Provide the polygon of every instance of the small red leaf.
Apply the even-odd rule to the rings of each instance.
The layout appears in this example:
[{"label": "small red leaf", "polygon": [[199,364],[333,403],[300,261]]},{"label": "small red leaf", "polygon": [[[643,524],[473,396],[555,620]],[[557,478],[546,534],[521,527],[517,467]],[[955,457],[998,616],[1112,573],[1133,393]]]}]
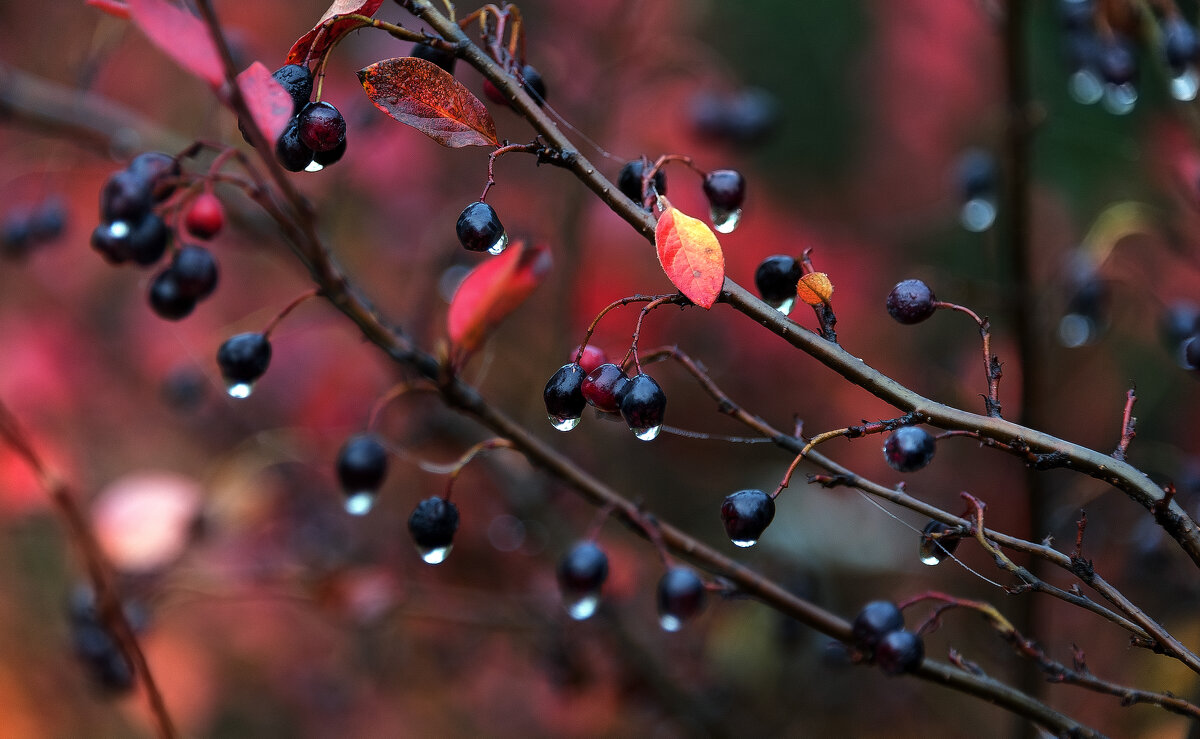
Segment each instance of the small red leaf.
[{"label": "small red leaf", "polygon": [[450,74],[433,63],[415,57],[402,57],[380,61],[359,71],[359,79],[370,100],[391,117],[422,132],[444,146],[454,148],[466,146],[498,146],[494,123],[485,105]]},{"label": "small red leaf", "polygon": [[[321,27],[327,21],[336,16],[350,14],[372,17],[382,4],[382,0],[335,0],[313,28],[294,43],[287,57],[287,64],[304,64],[306,59],[311,56],[316,56],[322,53],[341,36],[364,25],[361,21],[353,19],[341,19],[331,24],[322,35]],[[321,40],[313,45],[319,35]]]},{"label": "small red leaf", "polygon": [[502,255],[486,260],[468,274],[454,294],[447,317],[448,331],[451,342],[464,353],[469,353],[479,346],[494,327],[521,304],[540,283],[553,265],[549,249],[543,245],[525,246],[523,242],[513,241]]},{"label": "small red leaf", "polygon": [[701,221],[691,217],[668,205],[660,217],[656,227],[656,247],[660,263],[671,282],[693,303],[706,309],[713,305],[720,294],[724,281],[724,258],[719,242],[709,227]]},{"label": "small red leaf", "polygon": [[128,11],[131,19],[158,48],[186,70],[204,80],[215,89],[220,87],[224,81],[223,66],[215,45],[202,21],[184,10],[163,0],[128,0]]},{"label": "small red leaf", "polygon": [[125,20],[129,19],[130,13],[129,7],[125,2],[121,2],[117,0],[86,0],[86,4],[96,8],[114,17]]},{"label": "small red leaf", "polygon": [[269,70],[261,63],[257,61],[237,76],[237,83],[242,95],[257,125],[270,142],[274,143],[285,129],[293,113],[293,99],[274,78]]}]

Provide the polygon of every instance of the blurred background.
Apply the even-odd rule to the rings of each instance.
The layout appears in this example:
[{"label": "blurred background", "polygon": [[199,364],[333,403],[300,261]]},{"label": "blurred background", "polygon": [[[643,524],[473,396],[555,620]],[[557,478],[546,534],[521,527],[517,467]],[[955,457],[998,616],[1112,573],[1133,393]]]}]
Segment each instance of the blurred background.
[{"label": "blurred background", "polygon": [[[450,559],[432,568],[415,555],[404,523],[418,500],[442,492],[446,479],[421,467],[453,461],[486,432],[418,392],[387,405],[377,425],[396,453],[375,510],[360,519],[345,514],[332,465],[342,441],[364,428],[374,402],[405,376],[326,304],[306,302],[276,329],[271,367],[248,400],[226,398],[213,356],[226,337],[259,329],[310,283],[275,229],[237,189],[217,186],[233,223],[210,243],[222,274],[216,294],[182,322],[162,321],[146,305],[152,270],[109,266],[88,245],[103,180],[142,150],[180,151],[195,138],[244,147],[232,116],[131,26],[75,2],[0,5],[0,213],[6,241],[0,268],[0,394],[85,503],[143,626],[142,640],[173,716],[186,736],[1012,736],[1020,723],[993,705],[851,663],[827,639],[749,600],[718,600],[677,635],[660,631],[653,606],[661,565],[651,546],[611,521],[599,531],[612,571],[597,616],[574,623],[561,606],[553,571],[563,552],[592,526],[596,512],[573,493],[502,449],[470,463],[454,487],[462,521]],[[910,277],[991,319],[994,350],[1005,364],[999,393],[1010,418],[1021,406],[1016,303],[1027,300],[1039,349],[1037,420],[1047,431],[1102,451],[1117,445],[1126,390],[1136,385],[1138,427],[1129,458],[1195,512],[1200,486],[1196,373],[1182,365],[1181,342],[1200,328],[1200,135],[1194,103],[1172,99],[1185,74],[1162,61],[1153,29],[1142,32],[1127,89],[1094,69],[1071,2],[1030,3],[1027,33],[1033,104],[1029,284],[1016,283],[999,195],[1006,116],[1000,28],[1005,3],[977,0],[699,2],[594,0],[523,3],[528,53],[573,138],[609,177],[638,155],[689,154],[701,169],[738,168],[749,182],[741,226],[722,238],[728,274],[747,287],[765,256],[811,251],[816,268],[831,275],[841,345],[922,395],[982,413],[979,333],[964,315],[943,311],[918,326],[899,326],[882,307],[892,284]],[[791,458],[775,447],[664,435],[649,445],[590,411],[569,435],[546,423],[540,392],[603,306],[622,296],[671,290],[650,247],[566,172],[514,155],[500,159],[490,200],[511,235],[549,244],[555,270],[463,371],[489,398],[627,497],[825,608],[851,618],[866,601],[937,590],[989,601],[1020,622],[1031,598],[996,586],[1011,581],[971,542],[936,568],[918,561],[920,518],[902,509],[882,510],[854,491],[804,485],[802,468],[758,547],[736,551],[720,527],[719,504],[733,490],[776,487]],[[478,257],[457,245],[452,223],[487,180],[482,150],[447,150],[379,113],[361,93],[354,71],[412,48],[381,33],[358,32],[335,50],[323,93],[349,120],[347,155],[324,172],[292,175],[316,205],[324,239],[379,308],[430,348],[444,338],[447,296]],[[928,469],[902,476],[883,463],[880,436],[827,442],[822,451],[860,474],[960,514],[962,490],[986,500],[989,526],[1070,550],[1081,508],[1089,514],[1084,557],[1187,644],[1200,644],[1200,588],[1190,563],[1143,510],[1099,481],[1062,471],[1043,474],[1041,519],[1032,532],[1023,463],[963,439],[944,439]],[[114,694],[73,653],[72,600],[82,573],[65,533],[22,461],[0,450],[0,697],[5,737],[148,736],[152,727],[141,698]],[[807,435],[897,413],[730,309],[658,310],[647,319],[640,346],[676,345],[697,359],[733,400],[785,430],[800,420]],[[1051,657],[1069,664],[1074,643],[1099,677],[1197,698],[1197,679],[1178,663],[1131,648],[1119,628],[1055,600],[1037,599],[1034,634]],[[326,8],[319,0],[216,4],[241,60],[275,68]],[[1187,736],[1186,719],[1067,686],[1045,685],[1043,699],[1111,735]],[[975,616],[953,611],[924,643],[933,657],[954,649],[993,675],[1013,682],[1027,666]],[[677,365],[650,369],[669,397],[667,424],[705,434],[746,436]],[[669,164],[667,194],[680,210],[701,217],[707,209],[695,172]],[[593,339],[615,359],[626,352],[637,314],[632,306],[609,314]],[[509,111],[490,104],[501,138],[528,142],[531,129]],[[481,77],[460,63],[457,78],[479,94]],[[377,17],[412,24],[395,3],[384,4]],[[12,230],[39,217],[38,239]],[[814,329],[803,305],[791,315]]]}]

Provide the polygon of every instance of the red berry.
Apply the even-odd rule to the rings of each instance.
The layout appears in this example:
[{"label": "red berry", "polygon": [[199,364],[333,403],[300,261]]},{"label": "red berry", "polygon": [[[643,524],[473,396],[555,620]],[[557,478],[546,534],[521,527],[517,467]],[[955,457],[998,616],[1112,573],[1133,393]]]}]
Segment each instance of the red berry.
[{"label": "red berry", "polygon": [[578,363],[583,369],[585,373],[590,373],[602,364],[608,363],[608,358],[606,352],[602,349],[591,344],[584,347],[581,355],[578,346],[571,354],[572,359],[579,355]]},{"label": "red berry", "polygon": [[315,152],[329,151],[337,148],[344,143],[346,136],[346,122],[339,110],[328,102],[308,103],[297,116],[297,124],[299,137],[302,143]]},{"label": "red berry", "polygon": [[204,192],[197,196],[191,205],[185,217],[185,226],[188,232],[199,238],[208,239],[219,233],[224,224],[224,212],[220,200],[210,192]]},{"label": "red berry", "polygon": [[587,403],[601,411],[609,413],[619,412],[621,400],[628,386],[629,379],[623,370],[614,363],[603,363],[585,376],[582,386],[582,393]]}]

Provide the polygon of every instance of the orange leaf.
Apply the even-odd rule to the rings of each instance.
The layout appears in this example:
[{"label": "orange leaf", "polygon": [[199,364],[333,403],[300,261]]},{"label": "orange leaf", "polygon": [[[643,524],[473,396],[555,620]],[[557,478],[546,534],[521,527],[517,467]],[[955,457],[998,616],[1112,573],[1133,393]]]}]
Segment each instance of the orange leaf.
[{"label": "orange leaf", "polygon": [[359,79],[370,100],[380,109],[395,119],[420,131],[444,146],[454,148],[466,146],[498,146],[498,141],[493,120],[485,105],[450,74],[433,63],[414,57],[402,57],[380,61],[359,71]]},{"label": "orange leaf", "polygon": [[223,66],[215,45],[204,24],[199,18],[164,0],[128,0],[128,8],[131,19],[156,47],[185,69],[204,80],[215,89],[220,87],[224,81]]},{"label": "orange leaf", "polygon": [[[382,0],[335,0],[313,28],[293,44],[286,61],[290,64],[304,64],[307,57],[320,55],[341,36],[363,26],[362,22],[352,19],[338,19],[321,33],[323,24],[336,16],[350,14],[372,17],[382,4]],[[313,45],[319,35],[322,40]]]},{"label": "orange leaf", "polygon": [[493,328],[524,301],[550,270],[552,263],[549,249],[542,245],[527,247],[520,241],[513,241],[502,255],[487,260],[471,271],[463,281],[453,297],[447,317],[448,333],[452,343],[464,353],[469,353],[479,346]]},{"label": "orange leaf", "polygon": [[293,113],[293,100],[262,63],[256,61],[249,67],[238,75],[237,82],[243,97],[256,123],[270,143],[274,144],[286,127]]},{"label": "orange leaf", "polygon": [[797,286],[798,297],[808,305],[815,306],[828,303],[832,295],[834,288],[827,274],[822,272],[813,272],[802,276]]},{"label": "orange leaf", "polygon": [[669,205],[659,218],[656,228],[656,247],[660,263],[671,282],[694,304],[707,309],[714,304],[722,289],[724,280],[724,259],[720,244],[715,235],[706,224],[679,211]]}]

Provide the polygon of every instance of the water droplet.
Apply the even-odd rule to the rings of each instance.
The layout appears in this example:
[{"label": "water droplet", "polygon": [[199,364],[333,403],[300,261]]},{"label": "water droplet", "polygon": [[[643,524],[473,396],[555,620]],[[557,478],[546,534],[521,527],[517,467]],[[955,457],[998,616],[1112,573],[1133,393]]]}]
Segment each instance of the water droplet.
[{"label": "water droplet", "polygon": [[506,249],[509,243],[509,237],[505,231],[496,242],[487,250],[490,255],[499,255]]},{"label": "water droplet", "polygon": [[926,539],[922,538],[919,548],[919,554],[920,560],[924,565],[935,566],[941,563],[947,556],[945,549],[931,539]]},{"label": "water droplet", "polygon": [[1171,79],[1170,86],[1172,97],[1180,101],[1190,101],[1195,100],[1200,89],[1200,75],[1194,67],[1189,66]]},{"label": "water droplet", "polygon": [[309,172],[317,172],[321,171],[324,167],[323,165],[314,160],[306,166],[304,171]]},{"label": "water droplet", "polygon": [[591,592],[581,597],[564,600],[564,605],[568,614],[572,619],[581,621],[589,618],[597,611],[600,600],[599,592]]},{"label": "water droplet", "polygon": [[242,399],[248,398],[251,394],[253,390],[253,383],[238,382],[229,384],[226,389],[228,395],[233,398]]},{"label": "water droplet", "polygon": [[580,417],[560,417],[549,414],[548,418],[555,429],[563,432],[570,431],[578,425],[581,419]]},{"label": "water droplet", "polygon": [[966,230],[977,233],[985,231],[992,226],[996,217],[996,206],[989,198],[974,198],[964,203],[960,213],[960,222]]},{"label": "water droplet", "polygon": [[1069,91],[1072,98],[1079,103],[1089,105],[1099,102],[1104,97],[1104,85],[1094,72],[1088,69],[1081,69],[1072,75],[1069,82]]},{"label": "water droplet", "polygon": [[420,549],[418,550],[423,561],[428,564],[435,565],[442,563],[448,556],[453,546],[446,546],[444,547],[438,547],[430,549]]},{"label": "water droplet", "polygon": [[734,545],[739,547],[746,548],[753,547],[757,542],[757,540],[740,540],[735,539],[731,540]]},{"label": "water droplet", "polygon": [[668,614],[662,614],[659,621],[661,628],[668,632],[677,632],[683,627],[683,621],[674,615]]},{"label": "water droplet", "polygon": [[662,424],[643,428],[633,428],[632,430],[637,438],[644,441],[651,441],[658,437],[662,428]]},{"label": "water droplet", "polygon": [[1102,102],[1105,110],[1115,115],[1124,115],[1130,113],[1134,108],[1138,98],[1136,87],[1130,83],[1118,85],[1105,84]]},{"label": "water droplet", "polygon": [[1059,323],[1058,330],[1059,341],[1067,348],[1076,348],[1089,344],[1096,338],[1097,332],[1095,322],[1086,316],[1074,313],[1063,316]]},{"label": "water droplet", "polygon": [[120,239],[129,235],[131,228],[127,222],[119,220],[110,224],[108,229],[109,235],[113,238]]},{"label": "water droplet", "polygon": [[733,232],[739,224],[742,213],[742,209],[738,208],[731,211],[715,207],[710,207],[710,216],[716,231],[723,234],[727,234]]},{"label": "water droplet", "polygon": [[935,566],[941,563],[942,559],[935,553],[922,551],[920,558],[920,560],[924,565]]},{"label": "water droplet", "polygon": [[364,515],[372,509],[376,499],[376,491],[367,491],[356,492],[348,496],[344,504],[345,511],[352,515],[359,516]]},{"label": "water droplet", "polygon": [[780,303],[772,305],[775,309],[784,315],[789,315],[795,304],[795,298],[790,298]]}]

